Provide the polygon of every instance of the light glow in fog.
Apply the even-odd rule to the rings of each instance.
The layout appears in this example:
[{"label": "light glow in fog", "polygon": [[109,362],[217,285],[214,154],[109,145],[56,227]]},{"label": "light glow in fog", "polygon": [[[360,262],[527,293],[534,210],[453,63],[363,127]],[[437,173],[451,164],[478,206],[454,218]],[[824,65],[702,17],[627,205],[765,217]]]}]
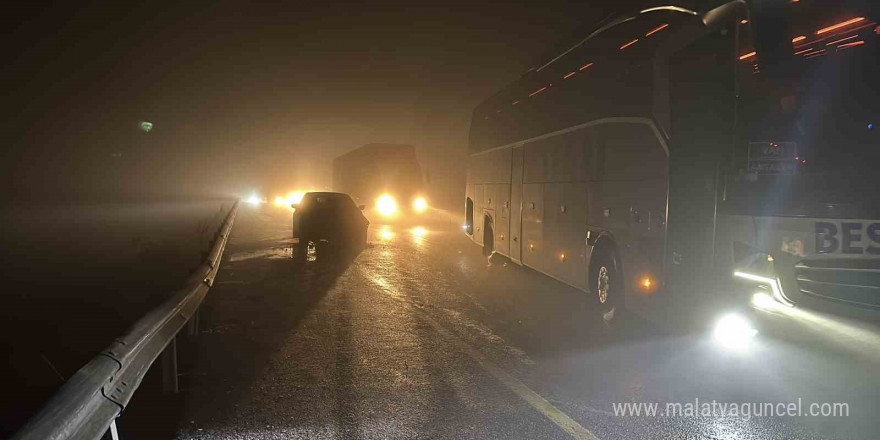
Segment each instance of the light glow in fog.
[{"label": "light glow in fog", "polygon": [[735,351],[742,351],[748,348],[751,341],[758,332],[752,326],[744,317],[734,314],[728,314],[719,319],[714,328],[713,337],[716,342],[723,347]]},{"label": "light glow in fog", "polygon": [[292,208],[292,206],[290,205],[299,204],[304,196],[308,191],[292,191],[284,195],[280,195],[275,197],[273,201],[276,206],[283,208]]},{"label": "light glow in fog", "polygon": [[390,240],[394,237],[394,233],[388,226],[384,226],[379,232],[379,236],[384,240]]},{"label": "light glow in fog", "polygon": [[393,197],[387,194],[384,194],[377,199],[376,204],[376,208],[379,213],[387,217],[392,216],[397,210],[396,202]]},{"label": "light glow in fog", "polygon": [[774,278],[767,277],[740,271],[737,271],[733,274],[735,278],[740,278],[756,282],[762,285],[769,287],[773,293],[773,298],[781,304],[791,308],[795,305],[787,299],[784,295],[778,280]]},{"label": "light glow in fog", "polygon": [[256,206],[262,203],[262,199],[256,194],[251,194],[245,201],[249,204],[253,206]]},{"label": "light glow in fog", "polygon": [[418,246],[422,245],[424,238],[428,232],[424,227],[418,226],[411,230],[412,235],[414,244]]},{"label": "light glow in fog", "polygon": [[418,212],[424,212],[427,208],[427,202],[425,198],[423,197],[418,197],[414,200],[413,204],[413,208]]},{"label": "light glow in fog", "polygon": [[856,321],[839,316],[830,315],[819,312],[792,307],[785,307],[765,292],[759,292],[752,296],[751,303],[755,309],[768,313],[789,318],[798,325],[800,330],[811,333],[815,338],[831,340],[844,345],[857,352],[872,358],[876,362],[880,362],[880,335],[875,328],[862,322]]},{"label": "light glow in fog", "polygon": [[286,198],[286,202],[289,204],[297,204],[301,202],[305,192],[295,191],[290,193],[289,193]]},{"label": "light glow in fog", "polygon": [[769,295],[763,292],[756,292],[752,297],[751,302],[753,306],[761,310],[769,311],[773,311],[779,309],[780,304]]}]

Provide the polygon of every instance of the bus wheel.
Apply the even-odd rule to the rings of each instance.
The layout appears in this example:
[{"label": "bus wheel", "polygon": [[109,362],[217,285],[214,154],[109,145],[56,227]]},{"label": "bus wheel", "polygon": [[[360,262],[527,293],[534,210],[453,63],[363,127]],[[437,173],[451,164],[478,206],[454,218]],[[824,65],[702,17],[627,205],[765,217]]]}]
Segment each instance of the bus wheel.
[{"label": "bus wheel", "polygon": [[603,318],[609,324],[619,312],[621,284],[620,283],[620,275],[614,254],[608,248],[600,247],[594,253],[590,265],[590,290],[591,302],[597,306],[603,317]]}]

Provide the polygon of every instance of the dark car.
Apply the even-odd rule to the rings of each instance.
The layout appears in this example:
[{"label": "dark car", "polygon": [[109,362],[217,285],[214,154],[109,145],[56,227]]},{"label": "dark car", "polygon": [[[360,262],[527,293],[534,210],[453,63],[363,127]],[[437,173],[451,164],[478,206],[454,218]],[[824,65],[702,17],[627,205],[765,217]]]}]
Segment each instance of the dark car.
[{"label": "dark car", "polygon": [[293,219],[294,258],[300,261],[315,261],[318,257],[352,255],[363,249],[366,245],[369,222],[363,214],[363,206],[357,206],[348,194],[331,192],[311,192],[305,194],[300,202],[291,206],[295,209]]}]

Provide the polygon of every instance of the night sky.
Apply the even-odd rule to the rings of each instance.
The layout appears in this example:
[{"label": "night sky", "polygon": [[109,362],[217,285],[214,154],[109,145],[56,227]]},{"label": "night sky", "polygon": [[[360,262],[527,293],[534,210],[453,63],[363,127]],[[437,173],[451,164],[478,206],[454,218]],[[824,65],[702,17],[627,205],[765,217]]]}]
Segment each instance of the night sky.
[{"label": "night sky", "polygon": [[[268,197],[297,188],[320,188],[329,184],[330,159],[367,142],[414,143],[439,192],[452,193],[463,183],[463,160],[471,109],[480,101],[573,39],[585,36],[587,30],[613,10],[606,4],[555,0],[521,4],[502,2],[365,2],[361,3],[297,2],[131,3],[127,2],[20,4],[4,13],[4,41],[2,153],[4,197],[25,200],[48,197],[66,199],[243,195],[255,190]],[[150,133],[138,130],[141,119],[155,124]]]}]

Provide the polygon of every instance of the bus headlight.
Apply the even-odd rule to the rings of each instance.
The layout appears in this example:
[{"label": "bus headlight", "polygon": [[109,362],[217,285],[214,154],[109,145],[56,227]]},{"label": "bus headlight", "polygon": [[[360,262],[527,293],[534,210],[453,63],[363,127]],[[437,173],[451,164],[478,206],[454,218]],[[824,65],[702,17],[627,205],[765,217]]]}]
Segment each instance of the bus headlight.
[{"label": "bus headlight", "polygon": [[759,285],[764,286],[770,289],[772,293],[772,297],[781,304],[791,308],[795,305],[785,297],[778,279],[775,277],[768,277],[741,271],[736,271],[732,274],[737,278],[752,281]]},{"label": "bus headlight", "polygon": [[397,209],[396,203],[393,197],[387,194],[384,194],[377,199],[376,204],[376,208],[379,213],[387,217],[389,217],[396,213]]},{"label": "bus headlight", "polygon": [[420,197],[415,198],[413,202],[413,207],[416,212],[423,212],[427,209],[428,205],[426,200],[425,198],[420,196]]},{"label": "bus headlight", "polygon": [[774,258],[771,254],[767,253],[762,250],[747,244],[737,241],[733,241],[733,250],[734,266],[737,271],[746,272],[763,276],[771,277],[775,277]]},{"label": "bus headlight", "polygon": [[749,281],[756,285],[766,287],[772,294],[772,298],[781,304],[792,308],[794,305],[784,294],[774,266],[775,260],[772,255],[749,245],[739,242],[733,242],[733,249],[734,261],[735,267],[733,276],[738,279]]}]

